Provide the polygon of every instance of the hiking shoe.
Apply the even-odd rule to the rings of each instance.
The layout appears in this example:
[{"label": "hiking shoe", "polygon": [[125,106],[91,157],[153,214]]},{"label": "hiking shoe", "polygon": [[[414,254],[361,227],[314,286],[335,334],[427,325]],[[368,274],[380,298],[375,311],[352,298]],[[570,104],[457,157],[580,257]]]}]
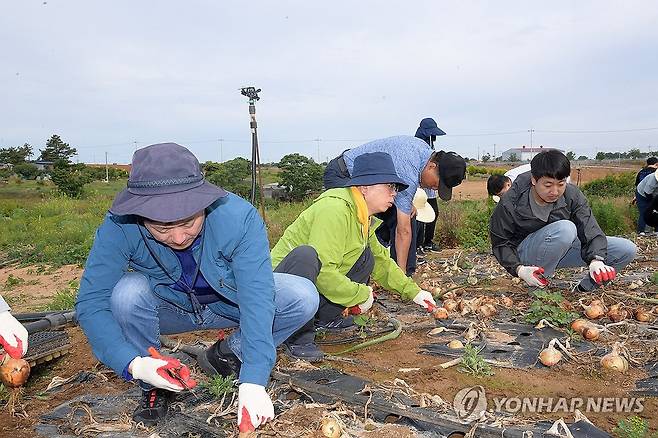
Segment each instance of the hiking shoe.
[{"label": "hiking shoe", "polygon": [[425,249],[421,246],[416,248],[416,251],[418,255],[423,255],[425,253]]},{"label": "hiking shoe", "polygon": [[209,376],[219,375],[226,377],[233,375],[237,378],[240,372],[241,362],[235,354],[230,349],[226,341],[222,340],[214,343],[205,353],[198,356],[197,361],[201,369]]},{"label": "hiking shoe", "polygon": [[435,243],[433,242],[429,245],[425,245],[423,248],[425,252],[438,252],[440,251],[440,247]]},{"label": "hiking shoe", "polygon": [[352,328],[355,326],[352,315],[344,318],[340,315],[333,320],[329,321],[316,321],[316,331],[321,330],[334,331],[347,329]]},{"label": "hiking shoe", "polygon": [[142,423],[146,426],[154,426],[167,415],[170,398],[174,394],[169,391],[157,388],[142,391],[142,397],[140,402],[133,414],[133,420],[137,423]]},{"label": "hiking shoe", "polygon": [[309,343],[301,344],[288,343],[284,343],[284,349],[287,355],[293,358],[305,360],[309,362],[317,362],[322,361],[323,357],[323,353],[317,346],[313,341]]}]

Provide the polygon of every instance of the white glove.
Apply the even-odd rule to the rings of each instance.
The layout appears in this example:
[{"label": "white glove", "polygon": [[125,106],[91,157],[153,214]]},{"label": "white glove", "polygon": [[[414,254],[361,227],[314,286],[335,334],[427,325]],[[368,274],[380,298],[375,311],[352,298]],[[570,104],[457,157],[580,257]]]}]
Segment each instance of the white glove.
[{"label": "white glove", "polygon": [[240,432],[248,432],[254,430],[274,417],[274,410],[272,402],[264,387],[260,385],[249,383],[241,383],[238,388],[238,427]]},{"label": "white glove", "polygon": [[359,308],[361,313],[364,313],[368,311],[372,306],[374,302],[374,300],[373,289],[369,286],[367,286],[369,290],[369,295],[365,302],[358,304],[358,308]]},{"label": "white glove", "polygon": [[[431,306],[432,308],[436,307],[436,304],[431,293],[421,289],[413,299],[413,302],[421,306],[425,309],[429,310]],[[429,305],[428,302],[431,303],[432,306]]]},{"label": "white glove", "polygon": [[548,281],[543,275],[545,270],[541,267],[533,266],[518,266],[517,273],[518,277],[525,281],[529,286],[534,287],[542,288],[548,285]]},{"label": "white glove", "polygon": [[19,360],[26,352],[28,348],[28,333],[24,326],[14,318],[15,317],[7,310],[0,313],[0,344],[9,356]]},{"label": "white glove", "polygon": [[170,376],[166,369],[174,369],[177,361],[180,367],[180,363],[177,359],[171,358],[167,360],[157,359],[150,357],[137,357],[129,364],[129,371],[132,375],[134,379],[140,380],[155,387],[174,392],[179,392],[184,389],[180,381]]},{"label": "white glove", "polygon": [[598,284],[606,284],[616,278],[616,272],[614,268],[607,265],[602,261],[598,260],[593,260],[589,266],[589,273],[591,278]]}]

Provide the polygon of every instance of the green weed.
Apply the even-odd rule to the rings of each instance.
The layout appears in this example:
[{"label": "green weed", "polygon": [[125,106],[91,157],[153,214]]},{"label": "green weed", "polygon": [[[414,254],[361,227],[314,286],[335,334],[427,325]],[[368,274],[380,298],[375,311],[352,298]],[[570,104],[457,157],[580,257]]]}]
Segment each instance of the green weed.
[{"label": "green weed", "polygon": [[24,279],[20,277],[15,277],[11,274],[9,274],[8,278],[7,278],[3,287],[4,290],[7,291],[13,290],[15,287],[25,283]]},{"label": "green weed", "polygon": [[47,305],[45,310],[60,311],[73,309],[75,305],[77,297],[78,287],[78,281],[73,280],[69,282],[68,287],[58,290],[53,298],[53,300]]},{"label": "green weed", "polygon": [[5,386],[1,383],[0,384],[0,401],[6,401],[9,397],[9,392]]},{"label": "green weed", "polygon": [[635,173],[633,172],[620,173],[622,174],[607,175],[606,177],[590,181],[582,186],[582,192],[589,197],[612,197],[633,196],[635,189]]},{"label": "green weed", "polygon": [[478,378],[494,375],[494,373],[491,367],[478,352],[477,348],[468,343],[464,348],[464,351],[460,365],[460,371],[470,374]]},{"label": "green weed", "polygon": [[658,272],[655,272],[651,275],[650,280],[654,285],[658,285]]},{"label": "green weed", "polygon": [[648,423],[646,420],[638,416],[633,416],[619,421],[617,426],[612,430],[618,438],[654,438],[658,437],[658,432],[650,434]]},{"label": "green weed", "polygon": [[560,305],[564,302],[564,298],[560,292],[551,292],[543,290],[536,290],[532,292],[536,299],[532,303],[526,316],[525,320],[530,323],[535,324],[543,319],[557,326],[566,326],[578,316],[576,313],[564,310]]},{"label": "green weed", "polygon": [[201,387],[207,390],[216,398],[221,398],[226,395],[235,392],[236,388],[235,383],[235,375],[231,374],[231,375],[225,377],[220,375],[216,375],[208,381],[201,384]]}]

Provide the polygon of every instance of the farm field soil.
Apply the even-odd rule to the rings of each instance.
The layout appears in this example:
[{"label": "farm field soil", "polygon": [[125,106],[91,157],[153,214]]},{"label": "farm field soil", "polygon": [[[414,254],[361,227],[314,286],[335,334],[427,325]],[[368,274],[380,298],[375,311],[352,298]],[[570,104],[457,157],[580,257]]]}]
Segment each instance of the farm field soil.
[{"label": "farm field soil", "polygon": [[[400,378],[417,392],[437,395],[449,403],[460,389],[476,385],[484,386],[488,398],[497,397],[627,397],[637,380],[648,376],[642,368],[634,367],[626,374],[603,373],[597,361],[587,364],[560,363],[554,368],[511,369],[494,367],[494,376],[477,378],[459,371],[457,366],[446,369],[437,366],[450,358],[421,354],[418,347],[432,340],[426,335],[434,323],[431,318],[419,310],[413,310],[403,318],[404,330],[400,338],[348,354],[356,363],[325,361],[322,365],[336,368],[376,383],[390,383]],[[35,437],[33,429],[40,416],[66,401],[83,394],[121,393],[133,385],[115,376],[96,361],[80,328],[70,326],[67,330],[71,338],[71,350],[68,354],[49,363],[37,366],[23,393],[28,418],[12,418],[5,414],[0,425],[0,435],[16,438]],[[457,273],[448,271],[446,267],[454,261],[465,260],[485,270],[489,276],[475,285],[463,285],[462,297],[493,296],[512,293],[517,311],[522,314],[531,301],[528,294],[496,265],[492,257],[481,254],[475,255],[457,250],[445,250],[428,256],[430,267],[416,275],[417,282],[445,286],[456,280],[456,276],[473,271],[474,267],[465,267]],[[16,313],[39,311],[52,300],[58,290],[69,286],[69,282],[79,280],[83,270],[75,265],[55,269],[33,267],[0,269],[0,287]],[[308,408],[296,406],[280,416],[275,428],[279,432],[308,431],[296,436],[320,436],[317,431],[321,420],[327,413],[327,408]],[[641,251],[639,259],[630,266],[626,273],[641,274],[645,279],[658,269],[654,256],[658,243],[653,237],[638,241]],[[67,379],[82,370],[99,373],[99,377],[87,383],[69,386],[61,392],[52,394],[43,392],[56,375]],[[631,413],[600,413],[586,412],[587,416],[600,428],[611,432],[619,420],[629,417]],[[651,429],[658,430],[658,398],[645,398],[643,411],[639,415],[648,420]],[[371,436],[413,436],[406,427],[389,425],[387,430]],[[214,341],[215,332],[199,332],[180,337],[185,343],[199,340]],[[523,415],[523,420],[556,419],[562,416],[570,422],[573,414],[528,414]],[[580,297],[564,289],[564,295],[573,305]],[[610,289],[631,292],[622,280]],[[613,295],[598,293],[609,303]],[[343,347],[322,347],[329,353]],[[19,281],[8,281],[10,275]],[[406,368],[419,368],[419,370],[399,370]],[[262,430],[273,433],[269,426]],[[279,361],[285,365],[288,361],[284,358]]]},{"label": "farm field soil", "polygon": [[[592,166],[594,165],[580,166],[576,163],[572,163],[571,181],[575,184],[578,180],[578,169],[580,169],[580,185],[584,184],[593,180],[603,178],[607,175],[635,171],[636,172],[641,168],[639,167]],[[458,200],[473,200],[486,199],[488,195],[486,188],[486,178],[478,176],[469,176],[467,180],[453,189],[453,199]]]}]

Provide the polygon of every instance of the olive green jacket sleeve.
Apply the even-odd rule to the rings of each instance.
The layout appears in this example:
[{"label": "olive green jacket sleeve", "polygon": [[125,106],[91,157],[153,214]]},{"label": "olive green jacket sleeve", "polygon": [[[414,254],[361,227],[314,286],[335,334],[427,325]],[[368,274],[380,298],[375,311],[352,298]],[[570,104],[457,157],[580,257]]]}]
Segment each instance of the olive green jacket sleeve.
[{"label": "olive green jacket sleeve", "polygon": [[370,231],[369,244],[375,259],[375,265],[372,275],[372,279],[385,289],[399,293],[403,300],[412,300],[420,290],[420,287],[409,277],[403,272],[397,264],[390,256],[388,250],[381,245],[376,236],[373,229]]}]

